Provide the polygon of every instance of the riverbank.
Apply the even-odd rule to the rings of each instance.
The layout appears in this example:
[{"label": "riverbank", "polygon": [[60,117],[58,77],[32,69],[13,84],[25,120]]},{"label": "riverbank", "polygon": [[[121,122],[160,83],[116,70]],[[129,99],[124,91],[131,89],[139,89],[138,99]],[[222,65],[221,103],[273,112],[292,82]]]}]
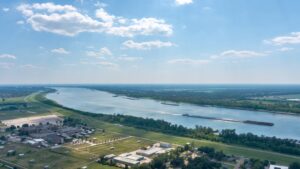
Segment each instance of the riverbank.
[{"label": "riverbank", "polygon": [[[257,135],[263,135],[271,137],[275,136],[279,138],[287,138],[300,140],[300,117],[296,116],[291,116],[283,114],[273,114],[275,113],[231,109],[201,106],[190,104],[182,103],[178,106],[166,105],[152,99],[142,99],[132,100],[125,97],[113,97],[114,94],[97,90],[92,90],[84,88],[57,88],[61,94],[51,94],[47,95],[47,98],[55,101],[60,104],[71,108],[94,113],[97,114],[120,114],[145,118],[152,118],[156,120],[163,120],[175,124],[190,128],[195,128],[195,126],[206,126],[220,131],[224,129],[235,129],[237,133],[253,133]],[[242,123],[237,123],[222,121],[215,121],[204,119],[183,117],[182,115],[187,113],[193,115],[198,115],[210,117],[217,117],[227,119],[233,119],[243,121],[249,120],[250,121],[264,121],[274,123],[272,127]],[[290,130],[290,128],[294,128],[294,130]]]},{"label": "riverbank", "polygon": [[[175,101],[171,99],[167,100],[158,99],[154,97],[146,96],[142,97],[138,97],[133,95],[127,94],[119,94],[121,93],[111,91],[98,89],[93,89],[96,90],[106,92],[113,94],[119,97],[121,96],[126,97],[128,97],[132,99],[151,99],[159,102],[163,104],[165,102],[169,102],[176,103],[176,107],[177,106],[182,103],[187,104],[195,105],[205,107],[225,108],[228,109],[243,110],[256,111],[258,111],[256,112],[262,111],[270,113],[279,114],[296,116],[300,117],[300,112],[291,112],[275,110],[261,109],[248,108],[236,106],[223,106],[215,104],[199,104],[191,102],[179,101]],[[82,88],[90,89],[91,88],[85,87]],[[254,100],[257,101],[259,100]],[[251,101],[250,99],[249,101]]]},{"label": "riverbank", "polygon": [[[139,120],[140,122],[144,120],[146,120],[147,121],[151,119],[144,119],[136,117],[125,116],[121,115],[111,115],[99,114],[95,114],[87,112],[83,112],[81,111],[68,108],[64,107],[60,105],[55,105],[57,104],[53,102],[48,100],[44,100],[43,103],[50,104],[50,105],[54,104],[54,106],[58,106],[69,111],[72,111],[77,112],[83,116],[87,116],[94,119],[95,120],[100,119],[105,121],[111,123],[111,120],[108,119],[114,119],[114,123],[115,122],[117,122],[117,124],[123,124],[122,126],[118,125],[114,125],[112,126],[124,128],[125,126],[130,127],[134,127],[135,130],[137,128],[149,131],[152,131],[152,129],[149,130],[149,129],[139,126],[130,126],[130,125],[126,123],[126,118],[131,118]],[[118,122],[116,121],[115,120],[117,120],[119,118],[124,119]],[[178,130],[176,130],[177,132],[175,133],[179,134],[178,131]],[[130,120],[127,122],[132,122],[132,120]],[[221,143],[217,143],[216,141],[216,144],[223,144]],[[144,121],[142,124],[146,124]],[[156,132],[158,132],[157,130]],[[169,131],[168,133],[170,133]],[[274,139],[273,137],[272,139]],[[113,124],[113,121],[112,122]]]}]

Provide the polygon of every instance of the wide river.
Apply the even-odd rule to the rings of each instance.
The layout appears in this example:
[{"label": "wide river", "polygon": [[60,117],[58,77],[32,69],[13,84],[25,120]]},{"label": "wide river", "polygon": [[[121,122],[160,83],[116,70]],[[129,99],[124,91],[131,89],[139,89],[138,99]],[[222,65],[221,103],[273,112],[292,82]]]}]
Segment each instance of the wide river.
[{"label": "wide river", "polygon": [[[110,93],[82,88],[56,88],[57,93],[51,93],[47,95],[47,98],[57,102],[57,103],[67,107],[93,113],[112,114],[121,114],[158,119],[162,119],[169,122],[182,125],[188,127],[195,127],[196,125],[207,126],[216,129],[235,129],[239,133],[251,132],[258,135],[274,136],[282,138],[291,138],[300,140],[300,116],[278,114],[260,111],[254,111],[231,109],[225,108],[209,107],[180,103],[179,106],[169,105],[163,104],[159,101],[148,99],[135,99],[122,96],[115,97],[115,95]],[[250,124],[229,122],[181,116],[186,113],[193,115],[198,115],[212,117],[240,120],[249,120],[269,122],[274,123],[274,126],[262,126]]]}]

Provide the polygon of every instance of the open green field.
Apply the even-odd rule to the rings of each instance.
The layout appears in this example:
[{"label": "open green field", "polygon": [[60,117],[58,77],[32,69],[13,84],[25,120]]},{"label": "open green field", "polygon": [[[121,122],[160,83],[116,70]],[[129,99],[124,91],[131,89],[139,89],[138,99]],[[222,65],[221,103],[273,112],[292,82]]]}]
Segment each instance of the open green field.
[{"label": "open green field", "polygon": [[[66,169],[71,169],[78,168],[91,165],[92,166],[87,168],[95,168],[101,169],[103,168],[112,169],[116,167],[104,166],[99,164],[94,161],[99,158],[100,155],[115,154],[117,155],[125,152],[129,152],[154,143],[149,141],[138,141],[138,138],[130,137],[130,138],[119,141],[112,143],[105,144],[93,146],[85,149],[79,150],[75,150],[74,148],[62,147],[54,149],[37,148],[30,146],[22,144],[14,143],[6,144],[4,148],[0,150],[0,160],[4,160],[13,164],[15,164],[23,168],[38,169],[42,168],[45,166],[49,166],[49,168]],[[16,150],[16,156],[6,156],[8,150]],[[25,155],[19,158],[19,154],[23,154]],[[114,149],[110,149],[113,145]],[[29,162],[33,160],[35,162]]]},{"label": "open green field", "polygon": [[[79,159],[69,156],[67,156],[50,151],[47,149],[40,149],[21,144],[7,144],[4,149],[0,149],[0,156],[1,160],[9,161],[10,162],[19,166],[21,166],[24,168],[31,168],[35,169],[42,168],[47,165],[52,168],[76,168],[83,165],[87,163],[88,161],[83,159]],[[7,156],[6,154],[8,150],[16,150],[16,155],[14,156]],[[24,156],[19,158],[18,154],[24,154]]]},{"label": "open green field", "polygon": [[194,139],[190,138],[173,136],[160,133],[152,132],[138,129],[130,127],[117,125],[108,123],[88,117],[64,110],[56,111],[67,116],[71,116],[75,118],[80,118],[86,122],[90,125],[97,128],[103,128],[107,130],[107,131],[120,133],[138,137],[142,139],[148,139],[152,141],[162,141],[180,145],[183,145],[188,142],[191,143],[193,142],[196,146],[207,146],[214,147],[215,149],[224,151],[224,153],[229,154],[247,157],[250,158],[257,158],[265,160],[269,160],[274,161],[280,164],[289,164],[295,161],[300,161],[300,157],[296,156],[287,155],[274,152],[254,149],[240,146],[223,144],[223,143]]},{"label": "open green field", "polygon": [[[66,144],[66,147],[59,148],[54,150],[37,149],[27,146],[21,145],[17,145],[15,149],[17,149],[17,153],[26,153],[27,150],[32,152],[26,155],[28,156],[21,159],[14,157],[6,157],[6,152],[8,148],[2,151],[1,159],[6,159],[26,167],[27,168],[38,168],[46,165],[55,166],[55,168],[72,168],[80,166],[88,166],[88,168],[97,169],[115,169],[115,167],[106,166],[102,166],[94,162],[97,157],[108,154],[118,154],[135,150],[142,147],[161,141],[168,142],[177,145],[183,145],[188,142],[193,143],[197,146],[208,146],[213,147],[218,150],[222,150],[225,154],[232,155],[243,156],[247,158],[258,158],[264,160],[269,160],[277,162],[279,164],[289,164],[296,161],[300,161],[300,157],[282,154],[269,151],[259,150],[240,146],[224,144],[222,143],[175,136],[154,132],[147,131],[130,127],[105,122],[100,119],[98,119],[83,115],[76,112],[57,107],[51,106],[40,102],[39,99],[43,99],[42,94],[38,93],[34,93],[22,99],[34,106],[32,107],[23,108],[22,111],[35,110],[37,114],[24,113],[26,114],[20,114],[13,112],[0,112],[0,114],[3,114],[5,119],[19,117],[30,116],[34,116],[42,114],[56,114],[80,119],[88,125],[97,129],[104,129],[106,133],[97,132],[90,138],[96,138],[100,143],[104,140],[111,140],[118,138],[131,136],[131,137],[118,141],[112,143],[87,147],[85,147],[90,145],[74,145]],[[36,159],[36,164],[30,164],[27,162],[31,159]],[[51,161],[54,163],[49,163]]]},{"label": "open green field", "polygon": [[140,139],[139,138],[126,135],[119,134],[117,133],[106,132],[101,134],[97,133],[90,138],[96,138],[100,141],[101,140],[106,140],[106,142],[102,142],[102,141],[93,145],[87,144],[88,143],[82,144],[74,144],[70,143],[66,144],[61,148],[60,148],[53,150],[55,152],[73,156],[75,157],[79,157],[87,159],[96,158],[103,155],[112,154],[118,155],[125,152],[129,152],[157,143],[150,140]]},{"label": "open green field", "polygon": [[0,109],[0,114],[1,120],[11,119],[21,117],[31,116],[48,113],[52,110],[52,107],[51,106],[43,105],[38,101],[37,102],[36,97],[40,95],[39,91],[38,93],[34,93],[27,96],[12,98],[7,98],[4,102],[0,102],[0,108],[4,105],[7,104],[11,104],[13,107],[15,103],[16,104],[21,104],[26,103],[26,107],[18,105],[18,109],[14,110],[2,110]]}]

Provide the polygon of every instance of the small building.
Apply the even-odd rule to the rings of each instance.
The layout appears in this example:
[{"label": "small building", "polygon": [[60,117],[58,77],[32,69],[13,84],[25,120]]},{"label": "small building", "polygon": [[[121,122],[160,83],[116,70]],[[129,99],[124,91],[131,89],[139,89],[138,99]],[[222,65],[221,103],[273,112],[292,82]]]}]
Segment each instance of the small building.
[{"label": "small building", "polygon": [[289,167],[285,166],[275,165],[271,165],[270,164],[269,169],[289,169]]},{"label": "small building", "polygon": [[117,156],[113,154],[110,154],[103,157],[105,158],[103,159],[107,160],[111,159]]},{"label": "small building", "polygon": [[173,146],[169,143],[163,142],[160,142],[160,147],[163,148],[171,148]]},{"label": "small building", "polygon": [[7,156],[12,156],[16,155],[16,151],[14,150],[8,150],[7,152]]},{"label": "small building", "polygon": [[119,157],[115,157],[114,160],[117,164],[118,163],[131,166],[140,164],[140,162],[135,160],[129,159],[125,157],[117,156]]},{"label": "small building", "polygon": [[127,158],[132,160],[139,161],[143,160],[145,158],[142,156],[133,154],[128,156],[127,157]]},{"label": "small building", "polygon": [[151,148],[150,148],[146,150],[139,150],[135,153],[138,155],[145,156],[146,157],[150,157],[156,154],[156,153],[161,151],[163,149],[158,147],[153,147]]},{"label": "small building", "polygon": [[51,134],[47,135],[44,139],[50,144],[55,144],[53,145],[58,144],[63,144],[64,142],[64,141],[63,137],[59,136],[56,134]]}]

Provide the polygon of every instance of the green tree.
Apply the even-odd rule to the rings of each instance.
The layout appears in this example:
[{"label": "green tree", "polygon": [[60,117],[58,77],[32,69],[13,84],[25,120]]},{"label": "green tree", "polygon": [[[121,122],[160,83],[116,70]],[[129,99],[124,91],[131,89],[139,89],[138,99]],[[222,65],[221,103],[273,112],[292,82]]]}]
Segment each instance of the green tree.
[{"label": "green tree", "polygon": [[292,162],[294,163],[290,164],[289,169],[300,169],[300,163],[298,162]]}]

